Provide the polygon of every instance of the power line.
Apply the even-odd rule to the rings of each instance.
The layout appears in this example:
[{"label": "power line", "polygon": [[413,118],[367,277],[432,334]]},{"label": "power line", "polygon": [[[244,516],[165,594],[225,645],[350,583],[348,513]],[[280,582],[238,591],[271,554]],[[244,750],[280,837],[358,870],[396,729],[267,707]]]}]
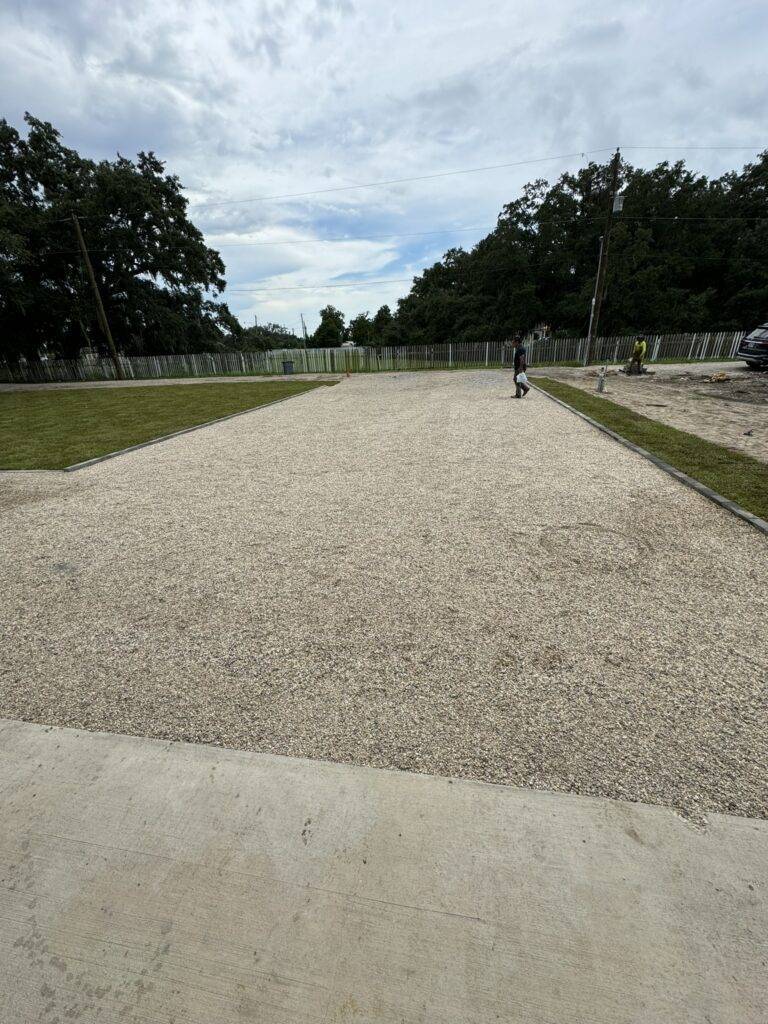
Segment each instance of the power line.
[{"label": "power line", "polygon": [[[359,285],[415,282],[416,274],[406,278],[369,279],[343,283],[324,283],[320,282],[309,285],[299,286],[277,286],[250,288],[228,288],[220,294],[252,294],[264,292],[303,290],[319,290],[355,287]],[[622,253],[616,257],[614,262],[621,264],[642,263],[647,260],[671,258],[666,254],[638,254]],[[689,260],[693,263],[708,262],[731,262],[733,256],[706,256],[674,254],[678,258]],[[545,268],[547,257],[537,260],[526,260],[527,266]],[[423,275],[424,270],[416,272]]]},{"label": "power line", "polygon": [[439,235],[453,233],[485,230],[485,225],[471,227],[438,229],[434,230],[414,232],[377,234],[362,236],[340,236],[324,238],[315,238],[280,240],[270,240],[250,242],[218,242],[214,241],[210,242],[211,247],[222,248],[227,247],[305,244],[374,240],[396,238],[417,237]]},{"label": "power line", "polygon": [[621,146],[621,150],[653,150],[657,151],[670,149],[674,149],[682,151],[753,151],[760,152],[763,147],[759,145],[757,146],[691,146],[677,143],[677,144],[660,145],[652,146]]},{"label": "power line", "polygon": [[319,283],[302,286],[287,286],[245,289],[236,288],[230,289],[225,289],[227,294],[237,293],[250,294],[271,291],[314,290],[316,289],[343,288],[355,287],[359,285],[411,282],[414,280],[413,276],[406,278],[370,279],[338,284],[331,284]]},{"label": "power line", "polygon": [[[417,232],[377,234],[362,236],[342,236],[323,238],[284,239],[242,242],[229,242],[205,241],[206,247],[216,249],[228,247],[243,247],[280,245],[328,243],[428,236],[488,230],[487,225],[480,225],[471,227],[447,228]],[[106,247],[96,248],[92,247],[88,250],[92,253],[107,253],[133,251],[131,247]],[[43,255],[61,255],[77,253],[77,249],[61,249],[57,250],[49,250]],[[188,243],[178,243],[174,245],[164,245],[164,249],[185,249]]]},{"label": "power line", "polygon": [[669,215],[624,215],[622,212],[622,221],[659,221],[682,222],[747,222],[768,220],[768,216],[762,216],[758,215],[752,216],[704,217]]},{"label": "power line", "polygon": [[209,208],[253,202],[259,202],[297,198],[343,191],[379,187],[397,184],[436,179],[451,176],[496,170],[590,155],[611,151],[613,147],[606,147],[598,149],[583,151],[486,166],[466,168],[417,176],[342,186],[337,186],[298,193],[284,194],[190,204],[190,209]]},{"label": "power line", "polygon": [[[241,242],[229,242],[205,241],[206,247],[216,249],[238,247],[251,247],[291,245],[307,245],[345,242],[432,236],[487,230],[490,235],[497,229],[484,225],[470,227],[438,229],[427,231],[378,234],[359,236],[334,236],[323,238],[281,239]],[[634,215],[624,214],[621,221],[643,222],[748,223],[766,221],[768,217],[759,215],[749,216],[714,217],[707,216],[695,217],[672,215]],[[132,247],[89,247],[90,253],[116,253],[133,251]],[[44,256],[78,254],[78,249],[54,249],[39,253]],[[600,218],[581,218],[577,216],[572,226],[598,222]],[[167,250],[186,248],[187,242],[162,246]],[[540,220],[536,222],[538,227],[561,223],[553,220]]]},{"label": "power line", "polygon": [[[427,268],[423,268],[410,277],[377,279],[360,279],[355,281],[339,283],[318,282],[301,286],[276,286],[249,288],[236,288],[212,289],[221,295],[232,294],[252,294],[265,292],[305,290],[318,290],[351,288],[373,284],[381,284],[414,282],[417,275],[424,274]],[[626,264],[636,264],[659,259],[673,260],[682,259],[695,264],[712,262],[717,263],[727,263],[734,259],[734,255],[722,256],[710,256],[680,253],[667,254],[657,253],[634,254],[630,253],[621,253],[615,257],[615,263]],[[561,253],[553,253],[549,258],[545,255],[538,259],[532,259],[523,252],[517,252],[526,266],[546,270],[551,259],[559,257]],[[161,274],[165,271],[173,272],[176,268],[166,267],[157,267],[151,271],[141,272],[148,274]]]},{"label": "power line", "polygon": [[[423,175],[341,186],[336,186],[297,193],[281,194],[189,204],[191,209],[212,208],[254,202],[260,202],[299,198],[331,193],[437,179],[450,176],[491,171],[592,155],[613,151],[614,147],[603,147],[595,149],[504,163],[439,172]],[[669,144],[660,146],[620,146],[620,150],[663,150],[676,149],[682,151],[760,151],[761,146],[691,146],[676,144]]]},{"label": "power line", "polygon": [[[726,256],[707,256],[674,252],[672,256],[686,259],[696,262],[714,261],[719,262],[727,262],[734,258],[733,253]],[[539,266],[550,258],[562,255],[560,251],[553,252],[550,257],[544,256],[536,260],[531,260],[524,251],[515,249],[515,253],[525,260],[531,266]],[[172,273],[179,270],[178,266],[158,265],[150,269],[138,271],[138,274],[161,274],[166,271]],[[671,259],[670,254],[652,253],[645,254],[640,257],[635,257],[628,253],[622,253],[616,258],[620,260],[629,258],[652,259]],[[79,254],[79,250],[52,250],[38,254],[44,257],[63,254]],[[88,248],[89,253],[116,253],[132,250],[124,249],[100,249]],[[351,282],[343,284],[328,284],[318,283],[317,287],[346,287],[365,282]],[[737,220],[742,218],[700,218],[704,220]],[[235,292],[240,289],[226,289],[230,292]],[[408,279],[382,279],[399,281]],[[316,286],[301,286],[302,288]],[[683,218],[670,218],[676,220]],[[756,218],[744,218],[752,220]]]}]

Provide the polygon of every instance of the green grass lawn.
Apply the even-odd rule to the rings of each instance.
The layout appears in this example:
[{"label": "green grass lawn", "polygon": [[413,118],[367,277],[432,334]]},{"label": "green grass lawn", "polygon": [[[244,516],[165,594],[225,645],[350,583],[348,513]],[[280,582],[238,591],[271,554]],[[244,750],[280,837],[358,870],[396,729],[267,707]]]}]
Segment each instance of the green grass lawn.
[{"label": "green grass lawn", "polygon": [[0,469],[58,469],[186,428],[302,393],[326,384],[306,381],[280,382],[165,385],[158,386],[0,392]]},{"label": "green grass lawn", "polygon": [[599,396],[549,378],[535,377],[536,385],[700,482],[761,518],[768,519],[768,466],[748,455],[737,452],[641,415]]}]

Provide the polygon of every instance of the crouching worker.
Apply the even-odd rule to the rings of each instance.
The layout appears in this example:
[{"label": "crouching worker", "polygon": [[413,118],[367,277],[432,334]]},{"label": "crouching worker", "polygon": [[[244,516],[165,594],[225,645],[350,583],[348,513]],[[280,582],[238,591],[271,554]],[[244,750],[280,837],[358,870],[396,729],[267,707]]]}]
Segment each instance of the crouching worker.
[{"label": "crouching worker", "polygon": [[643,365],[647,351],[647,343],[643,335],[638,335],[636,338],[631,358],[629,370],[629,374],[643,374]]},{"label": "crouching worker", "polygon": [[522,338],[518,334],[513,341],[514,358],[513,363],[516,392],[513,397],[519,399],[524,398],[528,393],[530,389],[528,383],[527,372],[526,350],[522,342]]}]

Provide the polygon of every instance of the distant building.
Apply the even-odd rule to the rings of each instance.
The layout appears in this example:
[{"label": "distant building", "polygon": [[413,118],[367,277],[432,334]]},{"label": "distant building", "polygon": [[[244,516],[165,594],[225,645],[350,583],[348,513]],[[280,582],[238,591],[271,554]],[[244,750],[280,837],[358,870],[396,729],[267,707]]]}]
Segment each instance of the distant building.
[{"label": "distant building", "polygon": [[525,341],[529,343],[533,341],[543,340],[549,337],[551,332],[550,324],[540,323],[533,328],[525,337]]}]

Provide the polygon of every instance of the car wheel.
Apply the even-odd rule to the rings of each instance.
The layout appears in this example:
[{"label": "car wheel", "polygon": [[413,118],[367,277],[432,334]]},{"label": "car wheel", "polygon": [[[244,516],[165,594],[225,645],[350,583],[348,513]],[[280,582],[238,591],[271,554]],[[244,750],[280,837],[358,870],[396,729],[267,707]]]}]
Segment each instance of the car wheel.
[{"label": "car wheel", "polygon": [[748,369],[753,370],[761,369],[761,363],[755,361],[751,361],[747,360],[746,363]]}]

